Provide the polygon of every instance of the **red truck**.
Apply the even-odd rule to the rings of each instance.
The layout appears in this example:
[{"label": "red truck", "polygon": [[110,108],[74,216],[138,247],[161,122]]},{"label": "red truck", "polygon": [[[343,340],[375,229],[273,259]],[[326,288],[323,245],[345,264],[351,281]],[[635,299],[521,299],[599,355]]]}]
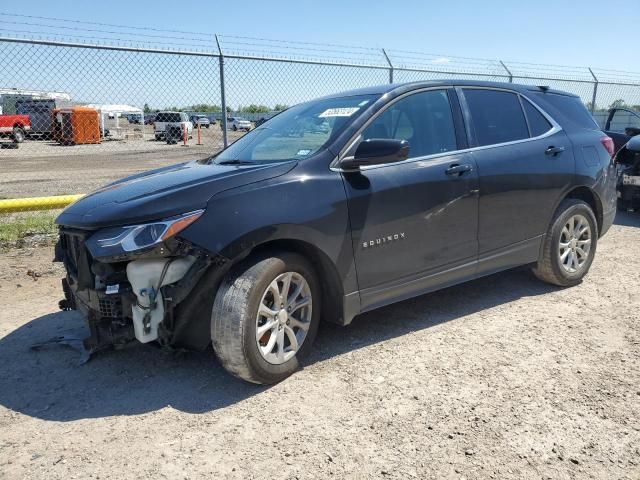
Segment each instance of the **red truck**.
[{"label": "red truck", "polygon": [[8,114],[4,115],[0,115],[0,136],[8,136],[12,138],[15,143],[22,143],[25,139],[26,133],[30,131],[31,127],[30,119],[28,115],[13,115]]}]

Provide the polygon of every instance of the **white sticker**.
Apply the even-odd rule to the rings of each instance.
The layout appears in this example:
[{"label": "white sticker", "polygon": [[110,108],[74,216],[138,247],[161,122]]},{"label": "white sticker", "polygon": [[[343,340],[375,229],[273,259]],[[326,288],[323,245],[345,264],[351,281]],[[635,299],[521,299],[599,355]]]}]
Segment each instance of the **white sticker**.
[{"label": "white sticker", "polygon": [[359,110],[359,107],[346,107],[342,108],[331,108],[326,110],[318,116],[320,118],[335,117],[347,117],[352,115]]},{"label": "white sticker", "polygon": [[305,156],[311,153],[312,150],[308,149],[302,149],[298,151],[296,155],[299,156]]},{"label": "white sticker", "polygon": [[111,294],[115,294],[119,292],[119,284],[116,284],[112,285],[107,285],[105,292],[107,295]]}]

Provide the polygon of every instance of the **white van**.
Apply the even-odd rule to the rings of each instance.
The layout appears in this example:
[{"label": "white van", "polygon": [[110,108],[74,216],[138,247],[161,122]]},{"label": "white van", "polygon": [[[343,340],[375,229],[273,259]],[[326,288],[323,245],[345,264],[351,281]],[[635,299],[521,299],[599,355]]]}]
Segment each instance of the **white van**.
[{"label": "white van", "polygon": [[162,140],[165,136],[165,131],[168,124],[179,124],[187,129],[187,135],[191,136],[193,129],[193,123],[189,119],[186,113],[180,112],[165,111],[157,113],[154,123],[154,132],[156,140]]}]

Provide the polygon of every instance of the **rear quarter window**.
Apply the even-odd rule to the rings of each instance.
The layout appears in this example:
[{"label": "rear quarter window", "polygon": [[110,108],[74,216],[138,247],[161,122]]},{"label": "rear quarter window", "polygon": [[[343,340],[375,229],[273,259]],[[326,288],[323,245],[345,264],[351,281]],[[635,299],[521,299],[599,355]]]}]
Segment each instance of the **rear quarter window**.
[{"label": "rear quarter window", "polygon": [[[566,122],[571,124],[571,126],[578,129],[599,130],[600,128],[594,118],[586,108],[579,97],[552,93],[538,93],[535,95],[540,97],[554,108]],[[555,117],[557,115],[551,115]]]}]

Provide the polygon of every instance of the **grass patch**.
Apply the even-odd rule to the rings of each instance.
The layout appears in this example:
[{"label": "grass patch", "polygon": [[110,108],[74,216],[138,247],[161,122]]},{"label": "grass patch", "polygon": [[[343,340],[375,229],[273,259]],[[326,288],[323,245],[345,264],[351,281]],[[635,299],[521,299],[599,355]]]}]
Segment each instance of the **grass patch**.
[{"label": "grass patch", "polygon": [[57,234],[57,226],[53,223],[57,215],[50,212],[29,212],[24,213],[0,216],[0,243],[13,243],[28,237],[39,234]]}]

